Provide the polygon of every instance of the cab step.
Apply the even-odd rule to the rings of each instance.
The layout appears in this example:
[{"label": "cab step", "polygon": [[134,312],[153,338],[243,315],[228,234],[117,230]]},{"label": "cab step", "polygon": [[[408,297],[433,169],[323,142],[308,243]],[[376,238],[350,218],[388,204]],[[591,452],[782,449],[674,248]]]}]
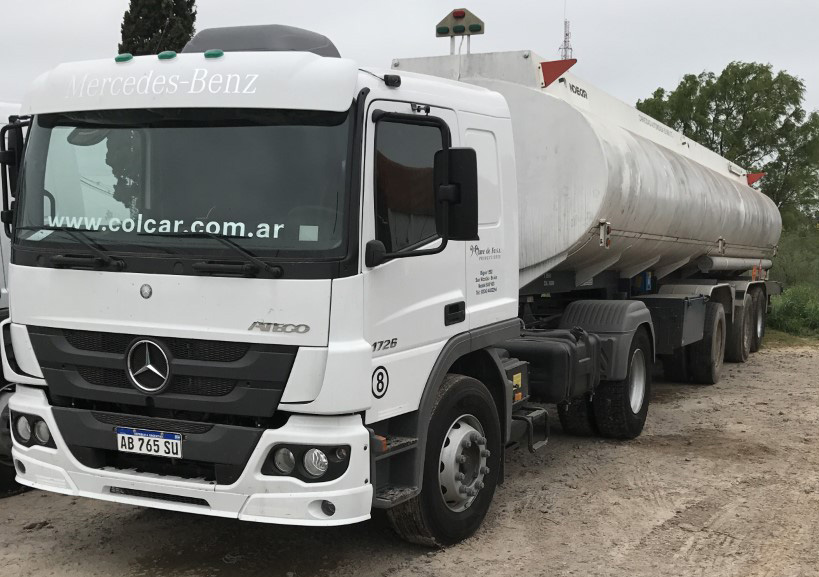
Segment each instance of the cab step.
[{"label": "cab step", "polygon": [[523,405],[514,410],[512,416],[512,433],[510,440],[512,445],[517,444],[524,439],[527,444],[529,451],[533,453],[545,446],[548,442],[549,434],[548,412],[544,408],[531,405]]},{"label": "cab step", "polygon": [[385,509],[393,507],[412,498],[419,493],[418,487],[388,485],[377,489],[373,501],[373,506],[376,508]]},{"label": "cab step", "polygon": [[415,448],[417,445],[418,439],[414,437],[394,436],[371,435],[371,440],[373,452],[376,461],[396,455]]}]

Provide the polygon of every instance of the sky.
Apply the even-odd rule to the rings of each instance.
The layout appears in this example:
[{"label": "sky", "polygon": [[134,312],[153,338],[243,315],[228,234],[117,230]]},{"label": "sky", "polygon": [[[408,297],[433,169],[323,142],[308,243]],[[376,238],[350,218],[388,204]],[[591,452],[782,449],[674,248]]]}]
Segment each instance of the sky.
[{"label": "sky", "polygon": [[[562,0],[472,0],[461,6],[435,0],[309,0],[198,0],[197,29],[231,25],[275,23],[311,29],[331,37],[343,56],[354,59],[361,65],[389,67],[393,58],[448,54],[448,40],[435,38],[435,26],[452,8],[467,7],[486,22],[486,35],[473,38],[473,52],[530,49],[546,59],[557,59],[563,32],[564,10],[571,23],[574,54],[578,61],[573,73],[630,104],[648,96],[658,87],[674,88],[684,75],[708,70],[718,72],[733,60],[766,62],[805,80],[807,110],[819,109],[819,3],[815,0]],[[31,81],[40,73],[64,61],[112,57],[116,54],[122,17],[129,0],[0,0],[0,101],[21,102]]]}]

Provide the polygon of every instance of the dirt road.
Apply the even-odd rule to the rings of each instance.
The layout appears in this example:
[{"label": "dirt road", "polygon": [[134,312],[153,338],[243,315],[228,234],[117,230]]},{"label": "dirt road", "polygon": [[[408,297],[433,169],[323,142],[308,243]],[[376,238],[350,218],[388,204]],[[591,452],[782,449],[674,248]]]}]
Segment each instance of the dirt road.
[{"label": "dirt road", "polygon": [[358,526],[322,530],[258,525],[75,499],[34,491],[0,501],[0,575],[65,576],[392,576],[484,575],[501,576],[704,576],[779,577],[819,575],[819,386],[819,348],[786,348],[759,352],[745,366],[730,365],[722,382],[713,388],[656,382],[646,430],[640,439],[626,443],[566,437],[555,424],[551,445],[535,456],[520,450],[508,453],[508,480],[499,491],[486,522],[477,536],[454,548],[432,552],[397,541],[381,516]]}]

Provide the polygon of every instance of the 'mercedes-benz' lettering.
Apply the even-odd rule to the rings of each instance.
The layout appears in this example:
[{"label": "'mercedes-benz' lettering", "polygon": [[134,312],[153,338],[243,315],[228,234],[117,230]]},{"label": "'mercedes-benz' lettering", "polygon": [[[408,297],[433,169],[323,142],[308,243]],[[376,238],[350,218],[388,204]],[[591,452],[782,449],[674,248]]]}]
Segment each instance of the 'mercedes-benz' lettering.
[{"label": "'mercedes-benz' lettering", "polygon": [[196,68],[191,75],[176,74],[157,74],[152,70],[141,76],[130,76],[100,77],[87,75],[72,78],[65,98],[78,98],[112,96],[153,95],[173,95],[179,92],[187,94],[255,94],[260,74],[233,74],[211,73],[208,69]]},{"label": "'mercedes-benz' lettering", "polygon": [[310,331],[310,327],[305,324],[285,324],[261,322],[258,321],[251,324],[248,331],[258,330],[262,332],[283,333],[293,333],[304,334]]}]

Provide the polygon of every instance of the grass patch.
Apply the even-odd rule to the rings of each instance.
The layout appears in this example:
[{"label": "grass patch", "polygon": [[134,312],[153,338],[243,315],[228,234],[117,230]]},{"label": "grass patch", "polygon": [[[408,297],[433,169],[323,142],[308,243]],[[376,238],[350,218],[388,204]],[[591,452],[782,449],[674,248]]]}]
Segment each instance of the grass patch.
[{"label": "grass patch", "polygon": [[810,347],[815,347],[819,348],[819,336],[810,336],[806,337],[793,335],[778,330],[767,328],[763,343],[763,349],[770,349],[805,346]]},{"label": "grass patch", "polygon": [[773,299],[773,309],[768,319],[769,327],[797,336],[808,337],[819,337],[819,287],[807,284],[800,284],[786,289],[781,296]]}]

